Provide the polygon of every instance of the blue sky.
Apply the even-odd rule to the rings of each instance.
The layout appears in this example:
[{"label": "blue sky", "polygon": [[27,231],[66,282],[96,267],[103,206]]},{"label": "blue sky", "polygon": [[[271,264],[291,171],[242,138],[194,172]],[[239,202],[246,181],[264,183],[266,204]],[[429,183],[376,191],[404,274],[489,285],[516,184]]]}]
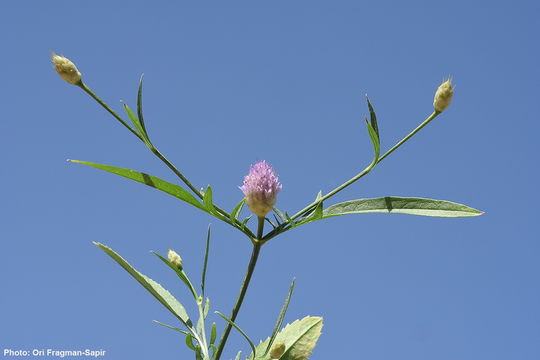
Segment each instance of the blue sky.
[{"label": "blue sky", "polygon": [[[181,253],[188,272],[199,278],[207,223],[214,224],[207,287],[215,311],[230,312],[251,248],[246,238],[207,216],[155,190],[65,160],[78,159],[137,169],[175,182],[174,175],[84,93],[59,79],[50,65],[50,50],[65,55],[77,64],[87,84],[119,112],[122,100],[134,106],[138,76],[145,74],[145,118],[154,143],[198,186],[213,185],[215,202],[229,210],[243,197],[237,187],[253,162],[265,159],[275,167],[283,186],[277,206],[292,213],[312,201],[319,190],[329,191],[364,168],[371,159],[371,146],[362,121],[368,112],[363,97],[367,92],[377,111],[383,150],[393,145],[431,113],[433,94],[440,81],[451,74],[457,87],[451,107],[368,176],[333,198],[329,204],[351,199],[389,195],[427,197],[456,201],[487,212],[479,218],[447,219],[378,214],[337,217],[292,231],[265,245],[238,322],[253,339],[267,338],[293,276],[298,280],[286,321],[313,314],[325,317],[324,332],[311,359],[540,359],[540,309],[538,215],[538,155],[539,5],[532,1],[464,2],[255,1],[203,2],[172,1],[56,2],[20,1],[0,4],[0,34],[3,44],[1,106],[0,236],[4,255],[0,265],[0,346],[4,349],[62,348],[100,348],[108,351],[106,359],[191,358],[180,335],[152,323],[153,319],[172,324],[175,320],[124,271],[90,243],[97,241],[110,245],[144,273],[157,280],[183,300],[189,296],[173,276],[148,250],[164,253],[171,246]],[[249,346],[233,332],[224,360]]]}]

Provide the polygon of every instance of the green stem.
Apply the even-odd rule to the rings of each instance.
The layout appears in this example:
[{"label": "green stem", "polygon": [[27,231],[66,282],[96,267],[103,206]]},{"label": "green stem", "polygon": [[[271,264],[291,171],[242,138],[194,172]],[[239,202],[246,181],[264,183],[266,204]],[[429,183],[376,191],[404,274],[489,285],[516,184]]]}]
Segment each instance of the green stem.
[{"label": "green stem", "polygon": [[398,148],[424,127],[436,117],[441,113],[437,111],[435,111],[425,120],[416,128],[410,133],[400,141],[396,144],[384,154],[380,156],[377,162],[378,163],[380,162]]},{"label": "green stem", "polygon": [[[257,239],[253,243],[253,249],[246,273],[237,298],[229,318],[234,323],[244,299],[248,287],[257,262],[262,244],[259,240],[262,238],[264,226],[264,217],[258,217],[258,224]],[[232,327],[231,323],[228,323],[221,338],[215,355],[213,360],[219,360],[220,358]]]},{"label": "green stem", "polygon": [[[199,190],[167,159],[155,146],[146,142],[143,137],[139,134],[125,121],[113,110],[104,102],[89,88],[82,82],[77,85],[97,102],[108,112],[124,126],[148,147],[152,152],[156,156],[168,167],[172,170],[175,175],[179,177],[194,194],[202,200],[203,196]],[[248,229],[244,230],[241,229],[241,222],[237,220],[235,222],[237,228],[238,228],[252,238],[253,234]],[[215,206],[216,210],[227,219],[229,218],[229,213],[217,206]]]},{"label": "green stem", "polygon": [[[293,220],[303,215],[312,210],[321,202],[329,198],[347,187],[369,173],[374,167],[376,165],[389,155],[396,150],[418,132],[441,113],[439,112],[435,111],[417,127],[380,157],[372,162],[367,168],[344,183],[334,189],[316,201],[313,202],[292,216],[291,219]],[[291,227],[284,229],[283,228],[274,230],[268,234],[264,239],[264,243],[283,231],[288,231]]]},{"label": "green stem", "polygon": [[105,103],[91,90],[83,83],[82,82],[77,85],[88,94],[97,102],[107,111],[123,125],[131,132],[142,141],[144,142],[144,141],[141,135],[140,135],[126,122],[113,110]]}]

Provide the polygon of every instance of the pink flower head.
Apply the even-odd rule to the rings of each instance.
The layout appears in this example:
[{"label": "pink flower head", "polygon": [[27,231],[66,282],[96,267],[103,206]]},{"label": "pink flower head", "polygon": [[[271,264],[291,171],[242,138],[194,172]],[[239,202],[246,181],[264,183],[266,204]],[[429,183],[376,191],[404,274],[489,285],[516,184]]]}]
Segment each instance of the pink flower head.
[{"label": "pink flower head", "polygon": [[276,202],[276,198],[278,193],[282,188],[278,178],[274,172],[273,168],[263,160],[251,166],[249,174],[244,177],[243,186],[238,187],[244,194],[246,199],[246,203],[251,211],[260,217],[264,217],[267,213],[271,211]]}]

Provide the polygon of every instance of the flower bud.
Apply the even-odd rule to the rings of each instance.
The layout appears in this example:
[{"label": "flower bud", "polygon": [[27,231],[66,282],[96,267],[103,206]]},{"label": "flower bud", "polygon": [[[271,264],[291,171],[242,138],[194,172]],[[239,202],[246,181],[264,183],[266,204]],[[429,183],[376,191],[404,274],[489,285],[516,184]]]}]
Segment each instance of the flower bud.
[{"label": "flower bud", "polygon": [[450,79],[448,79],[439,86],[435,94],[433,104],[434,108],[437,112],[441,112],[445,110],[450,104],[453,94],[453,87]]},{"label": "flower bud", "polygon": [[181,258],[180,255],[173,250],[169,248],[168,253],[168,259],[171,264],[180,270],[182,270],[183,266],[183,263]]},{"label": "flower bud", "polygon": [[282,342],[276,342],[272,347],[270,351],[270,357],[273,359],[278,359],[282,356],[285,351],[286,347],[284,343]]},{"label": "flower bud", "polygon": [[68,59],[62,56],[57,55],[53,53],[52,56],[52,61],[56,71],[62,79],[71,84],[78,85],[81,81],[81,74],[78,70],[74,63]]},{"label": "flower bud", "polygon": [[276,202],[276,198],[278,193],[282,187],[272,167],[264,161],[261,161],[251,166],[249,174],[244,178],[243,185],[238,188],[245,194],[246,203],[250,210],[258,216],[263,217],[272,210]]}]

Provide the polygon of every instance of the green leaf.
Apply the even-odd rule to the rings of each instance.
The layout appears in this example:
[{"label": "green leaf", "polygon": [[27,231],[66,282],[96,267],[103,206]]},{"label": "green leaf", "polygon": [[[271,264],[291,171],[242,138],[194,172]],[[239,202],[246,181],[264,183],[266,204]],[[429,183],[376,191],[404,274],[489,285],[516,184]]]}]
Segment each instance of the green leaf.
[{"label": "green leaf", "polygon": [[370,123],[376,134],[379,141],[380,143],[380,136],[377,121],[376,115],[373,107],[369,99],[366,94],[366,96],[367,104],[369,109],[370,115]]},{"label": "green leaf", "polygon": [[297,224],[298,226],[322,219],[323,213],[323,202],[319,202],[314,210],[302,220]]},{"label": "green leaf", "polygon": [[263,219],[268,222],[273,228],[274,229],[276,229],[277,226],[268,218],[266,217]]},{"label": "green leaf", "polygon": [[243,334],[243,336],[249,344],[252,349],[253,353],[256,353],[256,349],[252,341],[242,329],[231,320],[220,312],[216,311],[215,313],[219,315],[221,317],[231,325],[237,330],[239,331],[242,336]]},{"label": "green leaf", "polygon": [[177,328],[160,322],[156,320],[153,320],[153,322],[160,325],[165,327],[176,331],[181,333],[185,335],[191,335],[188,332]]},{"label": "green leaf", "polygon": [[215,322],[213,323],[212,323],[210,339],[210,345],[214,345],[215,341],[217,337],[217,331]]},{"label": "green leaf", "polygon": [[128,105],[124,103],[123,105],[129,118],[137,130],[137,131],[141,136],[142,137],[144,142],[149,146],[151,146],[151,144],[143,127],[139,121],[139,120],[135,115]]},{"label": "green leaf", "polygon": [[282,222],[286,222],[287,220],[284,215],[278,208],[274,207],[273,209],[275,213],[279,216]]},{"label": "green leaf", "polygon": [[234,223],[238,218],[238,216],[243,207],[245,203],[245,198],[243,198],[235,207],[231,213],[230,216],[230,221]]},{"label": "green leaf", "polygon": [[244,219],[241,224],[241,227],[244,228],[245,228],[245,227],[247,223],[252,217],[252,215],[250,215]]},{"label": "green leaf", "polygon": [[147,136],[147,133],[144,120],[142,106],[142,97],[143,79],[144,75],[141,75],[138,89],[137,98],[137,113],[140,123],[145,135]]},{"label": "green leaf", "polygon": [[193,324],[189,318],[185,309],[180,303],[180,302],[158,283],[134,269],[129,263],[118,254],[108,247],[98,242],[93,242],[97,246],[114,260],[132,276],[164,306],[174,315],[187,327],[192,330]]},{"label": "green leaf", "polygon": [[175,272],[188,288],[192,294],[195,300],[197,300],[198,296],[190,280],[187,275],[184,271],[179,269],[170,262],[170,261],[159,254],[153,251],[150,252],[155,255],[163,262]]},{"label": "green leaf", "polygon": [[203,315],[204,319],[206,319],[210,308],[210,300],[207,296],[205,304],[203,308]]},{"label": "green leaf", "polygon": [[[297,320],[280,331],[275,339],[275,343],[281,342],[285,344],[285,350],[283,354],[279,359],[282,360],[306,360],[316,345],[317,341],[321,334],[321,330],[323,326],[323,319],[320,317],[313,317],[309,316],[299,320]],[[267,348],[270,338],[259,344],[256,348],[257,353],[265,355],[254,357],[255,352],[250,355],[249,359],[264,360],[271,360],[270,353],[264,354],[264,350]]]},{"label": "green leaf", "polygon": [[481,215],[483,212],[467,206],[449,201],[407,197],[380,197],[382,198],[363,199],[353,200],[333,205],[323,211],[323,218],[349,214],[368,213],[396,213],[426,216],[449,217],[468,217]]},{"label": "green leaf", "polygon": [[366,125],[368,129],[368,132],[374,148],[374,157],[373,164],[374,164],[378,161],[380,153],[380,144],[378,136],[376,132],[370,123],[366,120]]},{"label": "green leaf", "polygon": [[291,218],[287,212],[286,211],[285,216],[287,220],[287,223],[290,224],[291,228],[293,228],[299,225],[299,223],[297,223]]},{"label": "green leaf", "polygon": [[198,351],[198,347],[193,344],[193,336],[190,334],[188,334],[185,339],[186,344],[190,349],[194,351]]},{"label": "green leaf", "polygon": [[199,202],[196,198],[183,188],[175,184],[166,181],[154,176],[128,169],[111,166],[83,161],[73,160],[69,160],[70,162],[82,164],[96,168],[110,173],[124,177],[157,189],[175,197],[206,212],[207,212],[206,207]]},{"label": "green leaf", "polygon": [[282,325],[287,309],[290,302],[294,287],[295,283],[294,277],[290,286],[288,294],[282,307],[276,323],[266,349],[264,353],[265,355],[269,352],[272,345],[273,344],[278,332]]},{"label": "green leaf", "polygon": [[208,227],[206,240],[205,253],[203,262],[203,266],[201,284],[201,291],[202,293],[201,295],[204,299],[205,291],[205,285],[207,268],[209,251],[210,243],[211,226],[209,225]]},{"label": "green leaf", "polygon": [[235,359],[236,360],[240,360],[242,351],[239,351],[236,356]]},{"label": "green leaf", "polygon": [[203,196],[203,203],[208,212],[212,214],[215,214],[216,212],[215,208],[213,204],[212,194],[212,190],[209,184]]}]

